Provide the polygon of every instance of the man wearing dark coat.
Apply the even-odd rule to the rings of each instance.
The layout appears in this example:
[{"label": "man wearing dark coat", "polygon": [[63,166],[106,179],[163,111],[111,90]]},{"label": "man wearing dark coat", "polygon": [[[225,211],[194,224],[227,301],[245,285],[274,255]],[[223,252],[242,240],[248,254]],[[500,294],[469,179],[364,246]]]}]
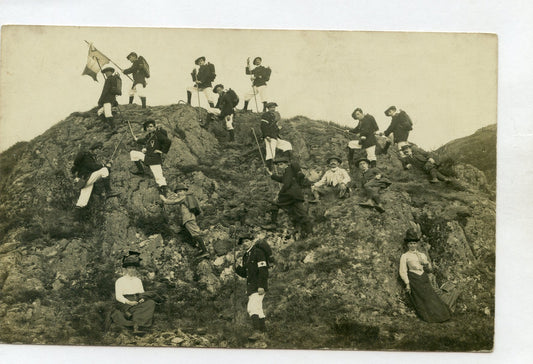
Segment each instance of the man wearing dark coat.
[{"label": "man wearing dark coat", "polygon": [[361,108],[356,108],[352,114],[352,118],[353,118],[359,121],[358,125],[351,132],[359,135],[362,148],[367,152],[367,158],[370,162],[370,166],[375,167],[377,159],[375,150],[377,141],[376,140],[375,132],[379,131],[379,128],[374,117],[369,114],[364,114]]},{"label": "man wearing dark coat", "polygon": [[226,129],[228,130],[230,142],[234,142],[234,129],[233,125],[234,111],[235,106],[231,93],[235,92],[232,90],[225,90],[223,84],[219,84],[214,87],[213,92],[219,95],[216,105],[214,109],[209,109],[209,112],[217,115],[220,120],[224,120],[226,125]]},{"label": "man wearing dark coat", "polygon": [[258,241],[254,244],[251,236],[239,237],[239,243],[246,251],[242,259],[242,264],[238,265],[236,261],[234,267],[236,273],[241,277],[247,279],[247,292],[248,298],[247,311],[252,321],[252,327],[254,332],[250,338],[252,340],[263,338],[266,331],[265,316],[262,304],[265,294],[268,290],[268,280],[269,274],[268,269],[273,262],[272,255],[272,250],[267,241],[263,239]]},{"label": "man wearing dark coat", "polygon": [[283,152],[291,153],[292,149],[292,144],[289,142],[280,138],[280,130],[281,128],[278,123],[280,117],[278,112],[276,112],[276,108],[278,105],[274,102],[268,102],[267,107],[268,111],[262,114],[261,119],[261,130],[265,143],[265,158],[266,164],[269,170],[272,171],[273,161],[276,155],[276,149],[279,149]]},{"label": "man wearing dark coat", "polygon": [[398,149],[400,152],[403,146],[408,144],[408,140],[409,134],[412,129],[412,122],[409,116],[405,111],[397,109],[395,106],[391,106],[384,112],[386,116],[392,117],[389,127],[385,130],[384,134],[387,138],[391,133],[394,135],[394,143],[397,143]]},{"label": "man wearing dark coat", "polygon": [[404,169],[411,169],[413,166],[418,169],[426,172],[431,178],[430,183],[437,183],[440,181],[445,181],[449,183],[450,179],[442,174],[438,169],[439,165],[433,157],[428,153],[418,148],[413,149],[410,145],[405,145],[401,148],[404,156],[401,158]]},{"label": "man wearing dark coat", "polygon": [[105,119],[112,128],[114,128],[114,123],[112,111],[112,107],[117,106],[116,96],[122,94],[117,90],[116,85],[118,75],[114,75],[115,70],[111,67],[105,67],[102,71],[105,77],[105,82],[103,87],[102,92],[98,101],[99,110],[97,112],[98,116],[104,115]]},{"label": "man wearing dark coat", "polygon": [[271,224],[265,228],[273,228],[277,227],[277,222],[279,209],[285,210],[288,214],[293,224],[299,231],[302,238],[305,238],[308,234],[312,233],[312,224],[310,218],[304,205],[305,200],[302,188],[311,186],[312,184],[305,176],[301,170],[300,165],[295,161],[289,162],[287,158],[276,158],[275,162],[280,174],[274,174],[267,170],[272,179],[282,184],[277,199],[273,205],[271,211]]},{"label": "man wearing dark coat", "polygon": [[138,170],[132,172],[133,174],[140,175],[144,175],[145,173],[143,163],[149,166],[153,174],[160,193],[166,197],[167,191],[167,183],[162,171],[162,155],[170,144],[170,141],[164,130],[160,128],[156,128],[156,122],[152,119],[148,119],[143,124],[143,129],[148,132],[144,138],[138,138],[134,136],[135,143],[142,145],[143,147],[141,151],[130,151],[130,160],[134,162]]},{"label": "man wearing dark coat", "polygon": [[206,58],[203,56],[196,59],[195,62],[196,66],[191,73],[191,75],[194,85],[188,88],[187,89],[187,102],[190,106],[192,97],[192,93],[198,93],[203,92],[208,101],[211,108],[215,107],[213,95],[212,90],[212,82],[216,79],[215,67],[212,63],[206,62]]},{"label": "man wearing dark coat", "polygon": [[146,108],[146,98],[145,89],[147,84],[146,79],[146,71],[143,65],[145,61],[142,56],[138,56],[135,52],[131,52],[126,58],[132,63],[131,67],[123,71],[124,74],[133,74],[133,83],[129,93],[129,104],[132,104],[134,99],[135,93],[141,98],[142,108]]},{"label": "man wearing dark coat", "polygon": [[81,150],[76,156],[71,171],[75,178],[75,183],[79,183],[83,181],[78,200],[76,204],[76,208],[83,208],[88,204],[94,185],[97,181],[102,180],[106,193],[106,198],[117,196],[121,193],[113,191],[110,184],[110,170],[111,164],[104,165],[98,161],[92,150],[101,147],[101,143],[97,143],[91,147],[90,150]]},{"label": "man wearing dark coat", "polygon": [[362,188],[368,201],[358,204],[365,207],[374,207],[378,212],[383,213],[385,210],[381,203],[381,199],[378,193],[392,184],[390,180],[384,176],[380,170],[376,167],[369,168],[370,161],[365,158],[361,158],[355,163],[360,169],[362,173]]},{"label": "man wearing dark coat", "polygon": [[270,67],[265,67],[261,64],[263,59],[260,57],[256,57],[253,61],[254,68],[250,68],[250,58],[247,59],[247,65],[245,69],[245,75],[251,75],[252,85],[252,91],[244,95],[244,105],[243,110],[247,110],[248,105],[250,100],[254,97],[259,96],[263,105],[263,112],[266,112],[267,98],[266,91],[267,87],[267,83],[270,79],[271,71]]}]

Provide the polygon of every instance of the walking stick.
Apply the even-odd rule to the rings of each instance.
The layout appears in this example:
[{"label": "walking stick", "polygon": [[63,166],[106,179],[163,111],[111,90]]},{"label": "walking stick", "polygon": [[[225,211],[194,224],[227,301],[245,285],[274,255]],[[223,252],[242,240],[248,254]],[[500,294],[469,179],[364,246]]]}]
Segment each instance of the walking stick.
[{"label": "walking stick", "polygon": [[[234,330],[236,327],[236,322],[237,324],[236,315],[236,303],[237,285],[237,281],[236,272],[234,275],[234,279],[233,304],[233,318]],[[236,222],[236,226],[234,227],[233,246],[233,253],[234,265],[236,266],[237,263],[236,258],[236,254],[237,236],[239,222]]]},{"label": "walking stick", "polygon": [[[256,90],[254,89],[253,82],[253,78],[252,80],[252,85],[251,85],[256,107],[256,111],[259,113],[260,112],[258,108],[258,106],[256,94]],[[250,58],[248,56],[247,61],[247,65],[249,70],[250,65],[249,60],[250,62]]]},{"label": "walking stick", "polygon": [[254,128],[251,128],[252,131],[260,154],[263,165],[265,169],[268,169],[265,162],[260,146],[255,132]]},{"label": "walking stick", "polygon": [[198,76],[199,71],[195,73],[195,79],[197,92],[198,108],[198,113],[197,111],[198,117],[198,122],[201,123],[202,121],[200,115],[200,98],[199,93]]}]

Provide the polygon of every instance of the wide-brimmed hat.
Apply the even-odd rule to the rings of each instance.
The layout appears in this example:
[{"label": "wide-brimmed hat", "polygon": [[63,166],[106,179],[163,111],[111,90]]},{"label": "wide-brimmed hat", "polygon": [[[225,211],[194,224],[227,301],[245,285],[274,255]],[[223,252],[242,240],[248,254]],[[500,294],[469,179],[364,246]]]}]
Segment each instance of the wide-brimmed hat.
[{"label": "wide-brimmed hat", "polygon": [[128,255],[123,257],[122,260],[122,267],[124,268],[132,266],[139,267],[140,265],[140,261],[142,260],[140,257],[140,253],[135,251],[129,251]]},{"label": "wide-brimmed hat", "polygon": [[360,159],[356,160],[355,165],[358,167],[360,163],[360,162],[364,161],[368,164],[370,164],[370,161],[366,158],[358,158]]},{"label": "wide-brimmed hat", "polygon": [[244,235],[243,235],[239,237],[238,241],[238,245],[241,245],[242,244],[244,240],[253,240],[253,236],[248,234]]},{"label": "wide-brimmed hat", "polygon": [[331,156],[327,158],[326,163],[329,164],[331,160],[337,160],[340,165],[342,163],[342,159],[340,157],[336,156]]},{"label": "wide-brimmed hat", "polygon": [[198,65],[202,59],[205,63],[206,59],[206,57],[204,56],[202,56],[200,57],[195,60],[195,64]]},{"label": "wide-brimmed hat", "polygon": [[183,184],[179,183],[178,183],[174,189],[174,192],[181,191],[179,190],[183,190],[187,191],[189,188]]},{"label": "wide-brimmed hat", "polygon": [[404,144],[401,148],[401,151],[404,151],[408,149],[411,149],[411,145],[407,144],[405,146]]},{"label": "wide-brimmed hat", "polygon": [[107,67],[101,70],[103,71],[100,72],[105,73],[108,71],[112,72],[113,74],[115,71],[116,70],[112,67]]},{"label": "wide-brimmed hat", "polygon": [[217,90],[220,86],[223,90],[224,89],[224,85],[220,84],[217,84],[213,89],[213,93],[217,93]]},{"label": "wide-brimmed hat", "polygon": [[288,164],[289,162],[288,158],[284,157],[276,157],[276,158],[273,163],[275,164],[286,163]]},{"label": "wide-brimmed hat", "polygon": [[385,115],[389,116],[388,115],[388,113],[393,110],[395,111],[397,110],[395,106],[393,106],[395,105],[391,106],[384,111]]},{"label": "wide-brimmed hat", "polygon": [[129,60],[129,58],[133,56],[137,58],[138,58],[137,52],[136,54],[135,52],[130,52],[126,58]]},{"label": "wide-brimmed hat", "polygon": [[279,106],[278,105],[278,104],[274,102],[270,102],[266,104],[266,108],[275,107]]},{"label": "wide-brimmed hat", "polygon": [[156,123],[154,119],[147,119],[143,124],[143,130],[146,131],[149,124],[153,124],[155,127]]},{"label": "wide-brimmed hat", "polygon": [[254,65],[256,60],[262,61],[262,58],[258,56],[259,57],[255,57],[253,61]]}]

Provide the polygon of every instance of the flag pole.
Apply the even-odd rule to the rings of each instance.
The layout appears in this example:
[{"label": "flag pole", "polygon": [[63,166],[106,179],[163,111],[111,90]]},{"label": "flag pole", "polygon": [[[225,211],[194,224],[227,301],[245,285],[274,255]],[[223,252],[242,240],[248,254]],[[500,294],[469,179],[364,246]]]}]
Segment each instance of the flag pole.
[{"label": "flag pole", "polygon": [[[99,51],[101,54],[108,58],[110,62],[118,68],[121,72],[133,82],[133,80],[129,75],[125,74],[124,74],[124,70],[118,65],[108,57],[100,51],[93,46],[95,50]],[[85,41],[90,47],[92,44],[85,40]]]}]

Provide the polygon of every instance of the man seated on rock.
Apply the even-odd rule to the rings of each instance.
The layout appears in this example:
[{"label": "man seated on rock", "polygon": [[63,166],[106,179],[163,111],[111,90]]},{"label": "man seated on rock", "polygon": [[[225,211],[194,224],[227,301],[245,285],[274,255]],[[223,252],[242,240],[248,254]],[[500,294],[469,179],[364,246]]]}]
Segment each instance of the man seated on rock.
[{"label": "man seated on rock", "polygon": [[215,108],[209,108],[208,112],[218,116],[219,119],[224,121],[229,134],[229,138],[230,142],[235,142],[233,120],[234,116],[234,108],[238,105],[239,99],[235,92],[231,89],[225,90],[223,84],[219,84],[214,87],[213,92],[219,95],[217,103]]},{"label": "man seated on rock", "polygon": [[123,276],[115,281],[115,295],[116,299],[120,304],[119,306],[120,310],[115,311],[112,316],[113,321],[119,325],[127,327],[133,327],[133,334],[144,334],[143,328],[149,328],[152,324],[154,311],[156,302],[151,298],[155,295],[149,292],[145,292],[143,286],[142,282],[138,277],[137,267],[140,267],[140,253],[130,250],[129,255],[122,258]]},{"label": "man seated on rock", "polygon": [[201,259],[209,257],[203,238],[203,233],[199,227],[195,217],[201,213],[201,209],[196,198],[192,193],[188,193],[188,187],[182,184],[178,184],[174,191],[175,195],[168,198],[162,194],[160,194],[160,198],[165,204],[174,205],[179,205],[181,218],[180,225],[186,229],[195,244],[200,250],[197,257]]},{"label": "man seated on rock", "polygon": [[143,124],[143,129],[149,133],[143,138],[137,138],[134,134],[133,138],[137,144],[144,145],[141,151],[134,150],[130,152],[130,160],[134,162],[138,170],[130,172],[133,174],[138,175],[144,175],[145,173],[143,162],[150,167],[153,174],[160,193],[161,194],[166,195],[167,191],[167,183],[162,170],[162,154],[168,152],[171,142],[167,135],[167,133],[164,129],[156,127],[155,119],[148,119]]},{"label": "man seated on rock", "polygon": [[362,184],[364,193],[367,200],[359,205],[365,207],[373,207],[382,214],[385,210],[381,203],[381,199],[378,193],[392,184],[390,180],[384,176],[380,170],[376,167],[369,168],[370,162],[367,158],[362,158],[356,162],[362,173]]},{"label": "man seated on rock", "polygon": [[247,311],[252,321],[253,334],[248,339],[255,340],[263,339],[266,333],[265,316],[263,309],[263,300],[268,289],[268,280],[269,274],[268,269],[273,262],[272,253],[272,249],[264,238],[254,243],[253,237],[248,235],[239,238],[238,244],[242,246],[245,252],[242,258],[242,264],[233,263],[235,271],[240,277],[247,279],[247,292],[248,298]]},{"label": "man seated on rock", "polygon": [[305,176],[301,170],[300,166],[297,162],[293,161],[289,163],[288,159],[284,157],[277,157],[275,163],[279,174],[274,174],[267,170],[272,179],[282,184],[282,186],[278,194],[277,200],[273,204],[271,210],[271,223],[264,228],[269,229],[273,229],[277,227],[277,222],[279,209],[285,210],[288,214],[295,228],[299,230],[302,239],[312,232],[312,226],[310,218],[304,205],[304,197],[303,188],[311,186],[311,183]]},{"label": "man seated on rock", "polygon": [[100,180],[102,181],[106,192],[106,198],[108,198],[120,195],[119,192],[112,190],[110,182],[110,172],[111,162],[109,162],[105,165],[97,161],[95,154],[91,151],[102,147],[102,142],[97,142],[90,147],[90,150],[83,150],[79,151],[75,158],[71,172],[75,177],[74,182],[81,188],[79,197],[75,208],[80,209],[86,207],[90,199],[94,184]]},{"label": "man seated on rock", "polygon": [[440,181],[445,181],[449,183],[450,179],[442,174],[438,169],[439,165],[435,160],[430,154],[424,151],[419,148],[414,149],[409,145],[405,145],[401,148],[404,155],[402,162],[404,169],[411,169],[413,166],[418,169],[426,172],[431,178],[430,183],[437,183]]},{"label": "man seated on rock", "polygon": [[346,194],[349,194],[348,184],[350,183],[351,179],[347,171],[339,166],[342,162],[341,157],[334,156],[327,158],[327,164],[329,168],[324,174],[320,180],[311,187],[315,199],[309,202],[318,202],[320,199],[320,194],[324,194],[332,192],[340,198],[344,198]]}]

